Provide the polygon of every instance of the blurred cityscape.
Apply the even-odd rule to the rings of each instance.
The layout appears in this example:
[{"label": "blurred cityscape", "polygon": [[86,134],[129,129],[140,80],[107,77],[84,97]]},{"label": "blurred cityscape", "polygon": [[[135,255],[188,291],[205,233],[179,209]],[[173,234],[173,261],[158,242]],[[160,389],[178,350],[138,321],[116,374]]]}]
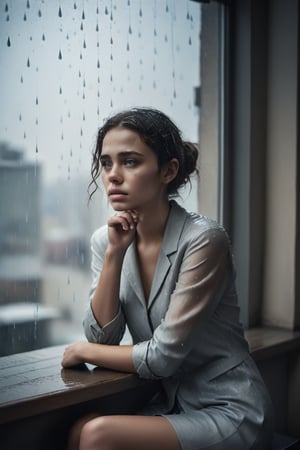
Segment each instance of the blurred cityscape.
[{"label": "blurred cityscape", "polygon": [[78,179],[62,181],[43,186],[43,169],[40,164],[26,160],[23,151],[12,147],[5,143],[0,143],[0,356],[29,350],[45,346],[61,344],[82,338],[82,317],[87,300],[90,281],[90,252],[89,243],[92,230],[99,225],[98,218],[87,203],[87,190],[88,180]]}]

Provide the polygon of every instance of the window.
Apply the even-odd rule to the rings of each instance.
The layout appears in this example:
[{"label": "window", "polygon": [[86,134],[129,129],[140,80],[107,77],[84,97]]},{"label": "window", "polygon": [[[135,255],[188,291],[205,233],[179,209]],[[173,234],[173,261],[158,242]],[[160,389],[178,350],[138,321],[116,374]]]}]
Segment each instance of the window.
[{"label": "window", "polygon": [[[1,4],[0,50],[1,66],[6,68],[0,72],[0,94],[3,113],[0,121],[0,355],[24,351],[44,346],[59,344],[82,338],[82,317],[86,304],[90,281],[90,237],[93,230],[105,223],[109,211],[105,197],[99,190],[89,205],[87,188],[90,178],[91,151],[94,146],[97,130],[107,116],[119,110],[133,106],[153,106],[166,112],[178,125],[187,139],[198,142],[200,122],[201,140],[208,140],[215,156],[219,154],[219,137],[209,129],[209,124],[217,127],[220,121],[219,106],[210,115],[209,121],[201,113],[199,99],[200,73],[203,80],[201,88],[202,101],[220,90],[220,66],[211,64],[215,57],[219,58],[219,47],[215,47],[210,59],[202,55],[202,45],[208,45],[213,36],[218,36],[220,7],[216,4],[202,5],[197,1],[155,0],[99,0],[47,2],[43,0],[29,0],[22,2],[12,0]],[[195,177],[192,191],[183,191],[180,200],[189,210],[198,210],[198,181]],[[218,186],[219,178],[214,175],[213,183]],[[204,197],[210,189],[203,189]],[[205,32],[201,41],[202,27]],[[220,98],[214,97],[217,105]]]}]

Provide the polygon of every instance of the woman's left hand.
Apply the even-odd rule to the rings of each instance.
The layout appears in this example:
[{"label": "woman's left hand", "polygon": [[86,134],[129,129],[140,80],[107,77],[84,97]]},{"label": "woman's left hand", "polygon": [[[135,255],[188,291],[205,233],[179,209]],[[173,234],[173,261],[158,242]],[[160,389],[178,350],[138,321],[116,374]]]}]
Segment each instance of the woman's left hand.
[{"label": "woman's left hand", "polygon": [[63,368],[70,368],[76,366],[85,362],[84,353],[84,349],[87,344],[88,346],[88,343],[82,342],[78,342],[76,343],[70,344],[65,350],[61,364],[62,364]]}]

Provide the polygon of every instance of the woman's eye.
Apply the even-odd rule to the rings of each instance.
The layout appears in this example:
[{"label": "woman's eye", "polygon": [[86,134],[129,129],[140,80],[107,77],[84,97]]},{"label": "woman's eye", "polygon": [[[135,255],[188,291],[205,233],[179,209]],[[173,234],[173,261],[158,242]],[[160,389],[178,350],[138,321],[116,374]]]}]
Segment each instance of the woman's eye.
[{"label": "woman's eye", "polygon": [[124,164],[127,166],[131,166],[129,167],[135,166],[137,165],[137,161],[133,159],[126,159],[124,162]]},{"label": "woman's eye", "polygon": [[106,160],[102,160],[101,163],[102,168],[106,169],[111,168],[112,164],[110,161]]}]

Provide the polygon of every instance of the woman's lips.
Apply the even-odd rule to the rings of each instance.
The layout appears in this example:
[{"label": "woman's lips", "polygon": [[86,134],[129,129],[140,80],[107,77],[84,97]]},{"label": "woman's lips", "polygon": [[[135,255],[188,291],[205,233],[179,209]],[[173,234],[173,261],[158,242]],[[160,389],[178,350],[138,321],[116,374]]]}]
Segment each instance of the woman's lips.
[{"label": "woman's lips", "polygon": [[116,190],[110,190],[108,193],[109,198],[114,200],[123,199],[128,195],[125,192]]}]

